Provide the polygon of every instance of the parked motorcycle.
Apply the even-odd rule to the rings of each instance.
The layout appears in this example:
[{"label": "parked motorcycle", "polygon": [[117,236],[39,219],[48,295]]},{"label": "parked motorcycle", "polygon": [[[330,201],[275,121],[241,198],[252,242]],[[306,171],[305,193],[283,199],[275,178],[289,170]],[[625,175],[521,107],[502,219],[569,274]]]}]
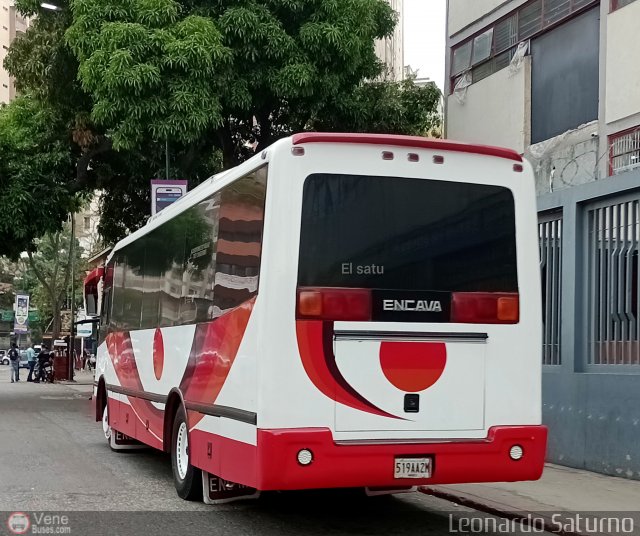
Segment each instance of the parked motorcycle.
[{"label": "parked motorcycle", "polygon": [[53,360],[50,354],[47,359],[38,359],[38,360],[34,368],[34,382],[37,383],[43,382],[54,383],[54,377]]}]

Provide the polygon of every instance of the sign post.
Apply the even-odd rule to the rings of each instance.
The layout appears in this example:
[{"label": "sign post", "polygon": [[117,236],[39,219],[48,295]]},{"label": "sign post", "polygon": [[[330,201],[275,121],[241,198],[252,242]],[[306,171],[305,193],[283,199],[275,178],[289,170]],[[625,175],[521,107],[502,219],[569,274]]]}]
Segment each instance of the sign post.
[{"label": "sign post", "polygon": [[151,202],[152,200],[151,215],[153,216],[186,194],[188,186],[188,181],[184,180],[151,180]]},{"label": "sign post", "polygon": [[16,294],[15,310],[14,331],[16,335],[29,333],[28,332],[29,304],[30,297],[26,294]]}]

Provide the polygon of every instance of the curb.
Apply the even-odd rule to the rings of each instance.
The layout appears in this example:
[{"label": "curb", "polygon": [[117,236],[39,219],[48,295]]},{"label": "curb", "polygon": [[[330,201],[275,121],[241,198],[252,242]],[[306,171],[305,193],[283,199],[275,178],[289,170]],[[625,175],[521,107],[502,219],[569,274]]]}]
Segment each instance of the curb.
[{"label": "curb", "polygon": [[[459,505],[468,507],[481,512],[511,520],[518,521],[524,526],[531,527],[531,519],[532,513],[525,511],[520,512],[504,510],[469,498],[465,496],[426,487],[421,487],[417,490],[424,494],[436,497]],[[544,531],[562,536],[590,536],[587,534],[575,531],[559,530],[556,524],[550,522],[544,519]],[[541,519],[539,516],[535,519]]]}]

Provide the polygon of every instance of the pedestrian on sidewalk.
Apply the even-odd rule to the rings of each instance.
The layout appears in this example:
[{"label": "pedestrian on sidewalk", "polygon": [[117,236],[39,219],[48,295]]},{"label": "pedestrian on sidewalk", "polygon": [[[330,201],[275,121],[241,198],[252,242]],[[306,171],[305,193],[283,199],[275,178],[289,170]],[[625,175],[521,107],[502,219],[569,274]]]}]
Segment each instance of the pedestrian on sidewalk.
[{"label": "pedestrian on sidewalk", "polygon": [[27,358],[29,367],[29,372],[28,377],[26,381],[31,383],[33,380],[33,373],[36,362],[36,356],[35,351],[32,343],[26,351]]},{"label": "pedestrian on sidewalk", "polygon": [[11,383],[18,382],[20,381],[19,376],[20,355],[17,347],[16,343],[12,343],[12,346],[8,353],[10,361],[11,367]]}]

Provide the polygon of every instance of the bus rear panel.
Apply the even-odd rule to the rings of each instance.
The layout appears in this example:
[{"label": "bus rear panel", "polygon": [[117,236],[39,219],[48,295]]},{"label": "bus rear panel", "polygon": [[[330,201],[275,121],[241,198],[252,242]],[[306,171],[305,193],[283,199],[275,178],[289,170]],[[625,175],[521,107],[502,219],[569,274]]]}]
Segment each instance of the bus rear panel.
[{"label": "bus rear panel", "polygon": [[[360,144],[352,139],[349,143],[306,142],[281,151],[271,166],[272,176],[287,168],[287,179],[270,184],[272,200],[287,194],[291,207],[287,218],[276,216],[274,225],[267,225],[260,298],[264,299],[263,358],[258,446],[277,462],[263,463],[260,478],[261,489],[364,486],[375,488],[440,483],[531,480],[540,477],[544,461],[547,430],[540,425],[540,298],[533,179],[528,165],[507,158],[388,145]],[[308,464],[299,463],[298,456],[312,459]]]}]

